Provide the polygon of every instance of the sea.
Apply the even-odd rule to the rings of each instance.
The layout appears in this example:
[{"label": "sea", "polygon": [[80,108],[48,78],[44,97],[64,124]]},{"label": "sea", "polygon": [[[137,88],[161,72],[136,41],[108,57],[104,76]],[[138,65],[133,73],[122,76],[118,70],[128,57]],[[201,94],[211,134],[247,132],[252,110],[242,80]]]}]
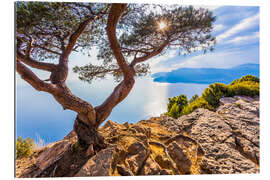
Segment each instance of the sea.
[{"label": "sea", "polygon": [[[38,92],[28,84],[22,80],[17,75],[16,80],[16,87],[15,130],[16,137],[20,136],[24,138],[30,137],[36,141],[46,144],[60,140],[72,130],[74,121],[76,116],[76,113],[70,110],[64,110],[61,106],[50,94],[43,92]],[[160,114],[165,113],[167,108],[168,98],[182,94],[186,95],[189,99],[196,94],[201,95],[204,89],[208,87],[208,84],[182,83],[164,83],[154,82],[152,77],[149,76],[137,78],[134,86],[128,97],[115,107],[108,119],[120,123],[135,123],[141,120],[145,120],[155,116],[160,116]],[[100,80],[96,80],[91,83],[83,82],[75,78],[67,81],[68,86],[74,94],[96,106],[100,104],[110,95],[117,84],[114,80],[109,78]]]}]

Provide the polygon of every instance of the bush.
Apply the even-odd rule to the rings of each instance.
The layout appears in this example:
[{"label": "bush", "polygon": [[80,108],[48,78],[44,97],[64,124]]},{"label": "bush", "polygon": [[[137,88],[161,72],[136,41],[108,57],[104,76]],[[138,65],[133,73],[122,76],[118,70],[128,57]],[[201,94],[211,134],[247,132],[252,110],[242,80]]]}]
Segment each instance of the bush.
[{"label": "bush", "polygon": [[250,96],[252,97],[256,95],[259,95],[259,83],[255,83],[251,81],[245,81],[247,82],[236,83],[232,85],[229,85],[228,87],[231,94],[231,96],[241,95]]},{"label": "bush", "polygon": [[168,113],[169,116],[174,118],[178,118],[179,117],[181,112],[179,107],[175,102]]},{"label": "bush", "polygon": [[173,107],[174,103],[175,104],[179,107],[179,111],[181,111],[184,107],[185,106],[188,104],[188,100],[186,96],[184,95],[179,95],[181,96],[172,97],[174,98],[169,98],[169,102],[167,106],[167,111],[170,112],[172,107]]},{"label": "bush", "polygon": [[198,99],[200,97],[196,94],[193,96],[192,96],[188,103],[190,104],[191,103]]},{"label": "bush", "polygon": [[259,83],[260,82],[259,78],[256,77],[252,75],[246,75],[248,76],[244,76],[231,82],[229,85],[233,85],[239,83],[247,81],[252,82]]},{"label": "bush", "polygon": [[26,139],[21,139],[23,138],[19,136],[16,141],[16,158],[28,157],[29,156],[32,154],[34,146],[34,140],[30,139],[29,137]]},{"label": "bush", "polygon": [[209,88],[205,89],[202,95],[202,96],[211,106],[216,107],[218,106],[219,102],[219,100],[221,97],[230,96],[230,93],[226,84],[220,83],[210,84]]},{"label": "bush", "polygon": [[219,99],[223,97],[232,97],[238,95],[252,96],[259,95],[259,85],[260,79],[252,75],[247,75],[235,80],[228,85],[221,83],[216,83],[209,85],[209,87],[205,89],[201,97],[197,95],[195,95],[191,98],[189,102],[187,102],[187,100],[186,96],[182,95],[176,97],[170,98],[169,97],[168,110],[168,115],[175,118],[184,115],[188,114],[192,112],[196,109],[199,108],[203,108],[211,110],[214,110],[219,104]]},{"label": "bush", "polygon": [[196,109],[199,108],[203,108],[211,110],[215,109],[210,105],[209,104],[203,97],[201,97],[197,98],[197,99],[186,106],[184,108],[181,113],[181,115],[186,115],[192,112]]}]

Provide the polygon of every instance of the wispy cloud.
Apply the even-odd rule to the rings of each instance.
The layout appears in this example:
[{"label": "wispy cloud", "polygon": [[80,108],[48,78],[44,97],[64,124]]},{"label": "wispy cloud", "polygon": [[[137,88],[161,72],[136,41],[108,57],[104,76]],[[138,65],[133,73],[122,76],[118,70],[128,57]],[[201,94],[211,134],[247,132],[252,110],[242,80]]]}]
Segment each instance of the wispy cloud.
[{"label": "wispy cloud", "polygon": [[162,63],[171,59],[172,58],[174,58],[177,54],[178,50],[174,49],[176,50],[171,50],[169,51],[165,54],[161,56],[156,57],[150,60],[149,63],[151,67],[151,71],[152,73],[164,71],[167,71],[166,67],[163,65],[162,64]]},{"label": "wispy cloud", "polygon": [[223,24],[218,24],[214,25],[214,31],[217,32],[222,30],[225,29],[226,26]]},{"label": "wispy cloud", "polygon": [[259,21],[259,13],[255,14],[254,16],[244,19],[238,24],[234,26],[230,29],[223,33],[217,36],[217,41],[220,42],[223,40],[224,40],[244,30],[246,30],[257,25],[258,25]]},{"label": "wispy cloud", "polygon": [[241,44],[250,44],[258,41],[259,39],[259,32],[253,32],[253,33],[243,36],[238,36],[226,42],[226,43]]},{"label": "wispy cloud", "polygon": [[[175,69],[187,67],[198,68],[204,68],[208,67],[219,68],[227,68],[235,66],[246,63],[259,63],[259,58],[258,60],[259,54],[259,49],[257,48],[250,48],[248,49],[244,49],[232,50],[232,49],[225,51],[221,51],[209,53],[201,55],[198,55],[187,59],[183,62],[178,64],[173,65],[170,69]],[[249,52],[249,56],[247,56],[247,52]]]}]

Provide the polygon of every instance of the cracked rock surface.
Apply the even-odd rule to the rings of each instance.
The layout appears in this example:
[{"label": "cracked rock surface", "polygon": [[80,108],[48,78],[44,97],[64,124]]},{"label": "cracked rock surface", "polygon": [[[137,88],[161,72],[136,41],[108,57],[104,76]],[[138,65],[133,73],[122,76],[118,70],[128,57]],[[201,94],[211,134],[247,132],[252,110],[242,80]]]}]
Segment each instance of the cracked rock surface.
[{"label": "cracked rock surface", "polygon": [[206,109],[198,109],[188,115],[180,117],[179,119],[172,120],[169,122],[163,121],[163,124],[173,131],[177,131],[179,133],[185,133],[190,137],[197,141],[201,145],[205,152],[201,165],[202,173],[226,174],[231,173],[259,173],[259,161],[260,157],[259,152],[259,99],[257,98],[243,97],[237,96],[233,98],[229,97],[220,99],[220,104],[215,113]]}]

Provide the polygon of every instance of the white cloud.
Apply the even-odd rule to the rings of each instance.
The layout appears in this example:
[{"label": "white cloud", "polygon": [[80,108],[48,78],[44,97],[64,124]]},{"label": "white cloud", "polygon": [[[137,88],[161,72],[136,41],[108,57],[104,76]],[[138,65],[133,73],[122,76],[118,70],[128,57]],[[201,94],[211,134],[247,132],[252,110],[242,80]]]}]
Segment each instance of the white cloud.
[{"label": "white cloud", "polygon": [[259,13],[257,13],[257,14],[251,17],[244,19],[238,24],[234,26],[230,29],[224,33],[221,34],[217,36],[217,41],[219,42],[226,39],[243,30],[245,30],[256,25],[258,25],[259,21]]},{"label": "white cloud", "polygon": [[254,33],[244,36],[238,36],[226,42],[226,43],[241,44],[249,44],[255,42],[259,40],[259,32],[254,32]]},{"label": "white cloud", "polygon": [[214,31],[217,32],[222,30],[226,28],[225,27],[223,24],[218,24],[214,25]]},{"label": "white cloud", "polygon": [[[260,51],[256,48],[254,49],[243,50],[233,51],[229,50],[221,52],[213,52],[201,55],[198,55],[191,58],[187,59],[183,62],[178,64],[176,64],[170,69],[175,69],[187,67],[194,68],[228,68],[242,64],[249,63],[259,63],[258,55]],[[249,52],[250,56],[247,56],[247,51]]]},{"label": "white cloud", "polygon": [[151,71],[152,73],[159,72],[164,72],[169,70],[161,64],[162,62],[167,61],[172,58],[174,58],[177,54],[178,50],[174,49],[175,50],[170,50],[165,54],[161,56],[156,57],[152,59],[151,59],[148,61],[151,67]]}]

